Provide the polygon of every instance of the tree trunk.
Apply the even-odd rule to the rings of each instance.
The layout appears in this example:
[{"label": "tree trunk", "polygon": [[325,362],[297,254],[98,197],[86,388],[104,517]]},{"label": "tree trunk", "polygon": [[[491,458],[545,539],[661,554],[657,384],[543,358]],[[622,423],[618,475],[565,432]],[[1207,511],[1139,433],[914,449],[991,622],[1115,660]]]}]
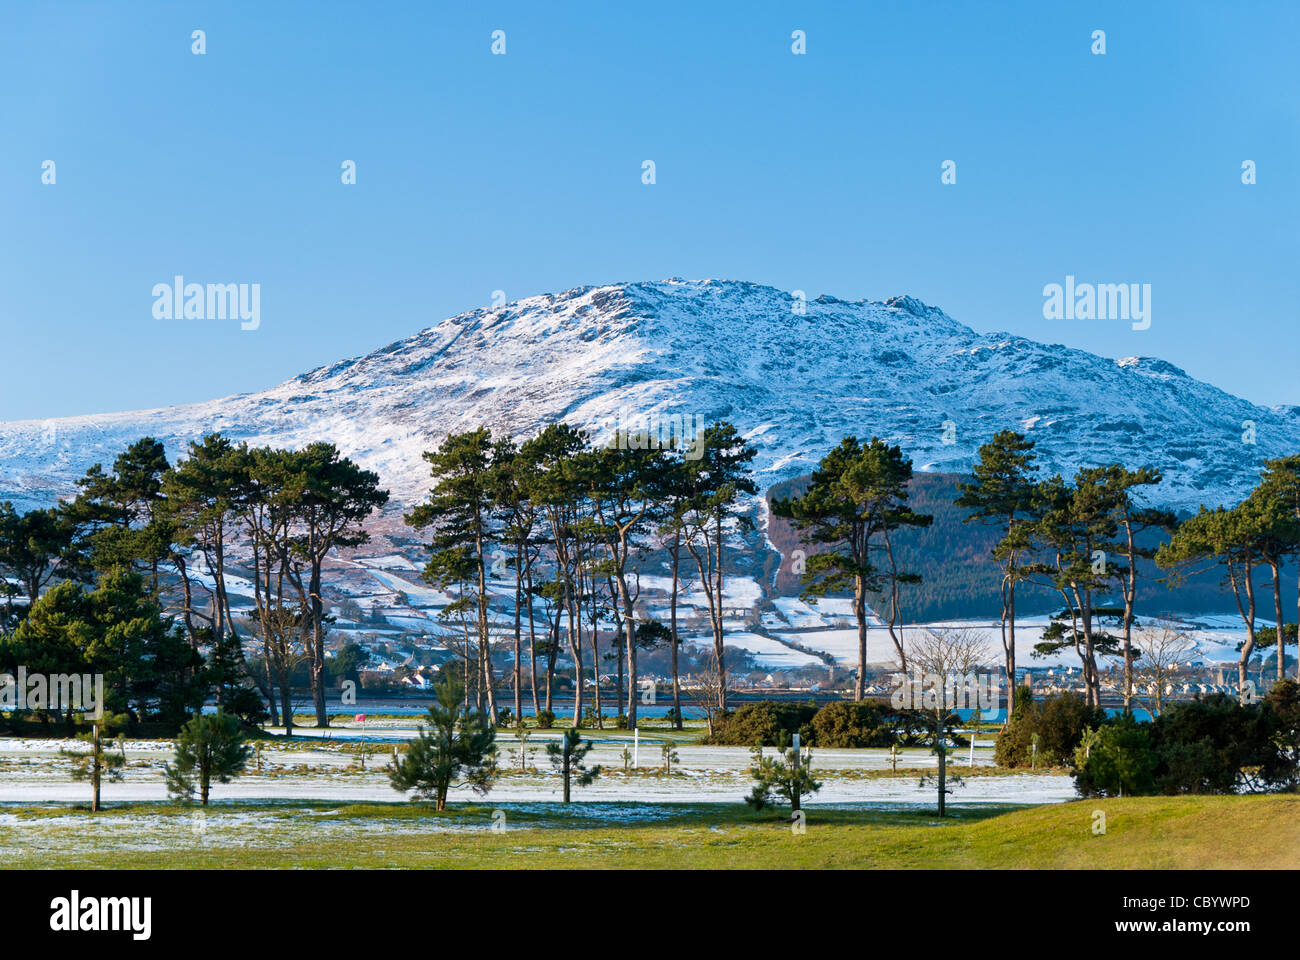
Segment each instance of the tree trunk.
[{"label": "tree trunk", "polygon": [[672,573],[670,611],[671,661],[674,719],[673,728],[679,731],[683,729],[682,725],[678,660],[677,606],[678,594],[680,545],[680,531],[675,529],[672,553]]},{"label": "tree trunk", "polygon": [[946,815],[946,740],[943,722],[941,718],[937,725],[938,773],[938,816],[943,819]]},{"label": "tree trunk", "polygon": [[1244,588],[1248,598],[1247,619],[1247,640],[1243,645],[1239,663],[1239,698],[1244,698],[1248,676],[1248,665],[1255,646],[1255,625],[1256,605],[1253,584],[1253,571],[1251,562],[1247,559],[1244,564]]},{"label": "tree trunk", "polygon": [[583,683],[583,672],[581,638],[576,632],[575,623],[575,614],[572,597],[570,597],[568,613],[569,627],[569,635],[568,639],[571,653],[574,660],[574,674],[575,680],[573,726],[576,728],[580,726],[584,696]]},{"label": "tree trunk", "polygon": [[613,645],[616,652],[616,702],[621,708],[624,702],[624,664],[625,652],[621,640],[621,629],[615,635]]},{"label": "tree trunk", "polygon": [[[638,720],[638,684],[637,655],[635,634],[636,630],[635,613],[631,596],[626,583],[626,575],[620,570],[617,577],[617,585],[623,607],[623,625],[627,659],[628,685],[627,707],[626,712],[628,729],[636,729]],[[624,546],[624,556],[626,556],[626,546]]]},{"label": "tree trunk", "polygon": [[516,585],[514,619],[514,667],[513,671],[514,691],[514,719],[517,726],[522,725],[522,704],[521,695],[522,673],[521,606],[523,585],[522,580],[522,564],[520,554],[521,550],[516,552]]},{"label": "tree trunk", "polygon": [[595,578],[594,574],[590,580],[591,614],[591,635],[590,639],[593,663],[594,701],[593,705],[597,729],[603,729],[603,713],[602,694],[600,682],[600,662],[598,642],[599,638],[597,591]]},{"label": "tree trunk", "polygon": [[1273,586],[1276,622],[1276,634],[1277,657],[1276,674],[1279,681],[1285,678],[1285,649],[1282,594],[1280,579],[1281,559],[1276,559],[1271,562],[1271,570],[1273,578]]},{"label": "tree trunk", "polygon": [[313,556],[310,572],[309,587],[309,598],[312,621],[312,633],[313,637],[310,666],[310,676],[316,720],[316,727],[323,728],[330,726],[326,703],[325,680],[325,662],[323,646],[323,605],[321,595],[321,580],[320,561]]},{"label": "tree trunk", "polygon": [[549,648],[547,654],[545,696],[545,709],[549,712],[554,712],[553,688],[556,660],[558,655],[559,643],[560,613],[557,608],[550,632]]},{"label": "tree trunk", "polygon": [[290,678],[285,670],[281,675],[279,685],[280,689],[281,707],[282,716],[285,729],[285,737],[292,736],[293,718],[291,699]]},{"label": "tree trunk", "polygon": [[539,704],[537,692],[535,621],[533,606],[534,599],[532,575],[531,570],[532,558],[530,554],[526,558],[526,573],[528,616],[529,648],[530,664],[530,691],[535,717],[539,711]]},{"label": "tree trunk", "polygon": [[93,744],[92,767],[93,789],[92,812],[98,812],[100,808],[101,784],[101,764],[102,756],[101,733],[101,725],[97,722],[93,728]]},{"label": "tree trunk", "polygon": [[865,584],[861,574],[855,574],[854,595],[854,610],[858,628],[859,663],[854,694],[854,701],[862,701],[865,697],[865,679],[867,660],[867,637],[865,611]]},{"label": "tree trunk", "polygon": [[1006,645],[1006,665],[1008,688],[1007,720],[1009,721],[1013,709],[1016,690],[1015,604],[1015,581],[1013,573],[1009,586],[1008,595],[1008,641]]},{"label": "tree trunk", "polygon": [[725,655],[725,640],[723,624],[724,597],[723,592],[723,549],[722,516],[720,511],[715,517],[716,545],[716,589],[717,611],[716,634],[716,650],[721,681],[719,706],[723,710],[727,710],[727,693]]},{"label": "tree trunk", "polygon": [[269,648],[264,641],[263,648],[263,662],[266,678],[266,689],[265,694],[269,709],[271,726],[279,726],[279,711],[276,700],[276,686],[270,663]]}]

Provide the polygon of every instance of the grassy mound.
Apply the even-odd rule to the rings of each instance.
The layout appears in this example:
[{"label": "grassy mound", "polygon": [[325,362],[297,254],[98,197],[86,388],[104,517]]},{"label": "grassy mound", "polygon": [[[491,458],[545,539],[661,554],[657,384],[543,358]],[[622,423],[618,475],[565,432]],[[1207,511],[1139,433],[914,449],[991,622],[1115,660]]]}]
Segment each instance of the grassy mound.
[{"label": "grassy mound", "polygon": [[[464,804],[438,815],[422,804],[219,803],[203,812],[164,804],[116,805],[97,815],[63,805],[0,810],[0,843],[6,867],[203,868],[258,867],[727,868],[1300,868],[1300,797],[1289,796],[1139,798],[1080,802],[1030,808],[965,807],[943,822],[917,811],[810,809],[804,834],[795,834],[781,816],[757,815],[738,805],[575,804],[567,809],[550,804]],[[1095,810],[1105,813],[1105,834],[1094,833]]]}]

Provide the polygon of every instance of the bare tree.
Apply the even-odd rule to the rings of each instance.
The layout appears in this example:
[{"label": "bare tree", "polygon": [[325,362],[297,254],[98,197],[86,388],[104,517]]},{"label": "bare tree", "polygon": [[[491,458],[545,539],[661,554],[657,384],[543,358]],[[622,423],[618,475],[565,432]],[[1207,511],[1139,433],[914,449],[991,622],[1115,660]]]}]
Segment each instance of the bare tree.
[{"label": "bare tree", "polygon": [[944,676],[962,676],[993,665],[995,652],[992,644],[982,628],[970,626],[932,626],[913,633],[907,645],[910,658],[914,666],[926,673]]},{"label": "bare tree", "polygon": [[731,688],[733,682],[725,670],[715,651],[710,648],[705,651],[699,670],[690,675],[685,690],[692,700],[698,705],[705,715],[709,736],[715,732],[715,717],[722,709],[721,704],[725,703],[726,694]]},{"label": "bare tree", "polygon": [[[988,638],[981,629],[967,626],[928,627],[912,634],[908,652],[913,668],[925,674],[938,688],[934,690],[933,707],[935,718],[935,750],[938,757],[938,817],[944,817],[947,788],[946,760],[947,746],[946,720],[951,708],[957,705],[957,693],[979,669],[993,666],[995,652]],[[967,695],[975,692],[967,685]]]},{"label": "bare tree", "polygon": [[1141,652],[1134,677],[1135,689],[1144,699],[1152,715],[1158,717],[1164,706],[1165,691],[1177,675],[1181,665],[1189,662],[1196,649],[1194,641],[1172,621],[1162,620],[1137,629],[1138,646]]}]

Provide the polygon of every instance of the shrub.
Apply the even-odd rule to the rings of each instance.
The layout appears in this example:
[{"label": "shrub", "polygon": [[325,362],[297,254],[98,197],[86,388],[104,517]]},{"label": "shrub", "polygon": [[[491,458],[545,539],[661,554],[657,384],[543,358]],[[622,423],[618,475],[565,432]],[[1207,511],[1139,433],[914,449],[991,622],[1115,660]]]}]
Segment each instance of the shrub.
[{"label": "shrub", "polygon": [[1294,680],[1288,678],[1274,684],[1267,696],[1266,701],[1275,716],[1278,726],[1276,739],[1281,749],[1290,756],[1292,767],[1300,766],[1300,685]]},{"label": "shrub", "polygon": [[550,729],[554,727],[555,719],[555,714],[553,710],[543,709],[536,713],[536,724],[539,729]]},{"label": "shrub", "polygon": [[1084,797],[1149,795],[1156,792],[1155,774],[1157,759],[1147,731],[1128,714],[1116,722],[1086,732],[1074,755],[1075,781],[1078,792]]},{"label": "shrub", "polygon": [[[934,719],[931,713],[919,710],[895,710],[876,700],[839,701],[828,704],[816,713],[810,724],[812,737],[808,742],[824,748],[849,748],[930,745],[934,740]],[[946,719],[950,726],[957,722],[957,716],[951,715]]]},{"label": "shrub", "polygon": [[1270,701],[1244,706],[1223,693],[1169,706],[1153,723],[1153,735],[1161,762],[1156,775],[1160,791],[1167,794],[1257,792],[1290,788],[1295,782],[1295,768],[1281,732],[1282,724],[1278,710]]},{"label": "shrub", "polygon": [[1002,766],[1015,767],[1031,765],[1033,737],[1038,736],[1037,763],[1052,767],[1071,762],[1086,730],[1099,728],[1107,722],[1105,712],[1099,708],[1088,706],[1083,697],[1072,692],[1038,702],[1018,694],[1016,708],[1010,721],[999,736],[995,746],[995,761]]},{"label": "shrub", "polygon": [[893,727],[886,722],[885,710],[879,702],[870,700],[856,702],[848,701],[833,702],[820,709],[812,719],[811,724],[815,745],[825,748],[887,747],[896,741]]},{"label": "shrub", "polygon": [[714,731],[703,741],[710,744],[752,746],[756,745],[776,746],[788,743],[792,734],[799,733],[804,743],[811,743],[812,733],[811,721],[818,711],[815,704],[778,701],[761,701],[745,704],[734,710],[722,712],[715,716]]}]

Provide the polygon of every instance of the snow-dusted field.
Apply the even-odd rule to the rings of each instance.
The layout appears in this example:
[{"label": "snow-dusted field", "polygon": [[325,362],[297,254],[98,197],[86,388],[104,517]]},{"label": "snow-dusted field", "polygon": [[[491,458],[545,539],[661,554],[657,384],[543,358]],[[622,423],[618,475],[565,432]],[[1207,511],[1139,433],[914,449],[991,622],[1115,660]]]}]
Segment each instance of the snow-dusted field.
[{"label": "snow-dusted field", "polygon": [[[308,737],[262,749],[262,769],[213,788],[214,799],[265,800],[320,800],[332,802],[392,801],[401,797],[389,785],[383,770],[394,740],[414,735],[406,726],[384,731],[334,731],[330,739]],[[679,745],[671,776],[662,774],[661,742],[646,738],[641,741],[637,769],[625,772],[622,751],[632,747],[626,739],[602,739],[593,731],[595,746],[588,758],[606,771],[592,786],[575,791],[579,800],[638,803],[737,803],[749,790],[750,751],[745,748]],[[916,776],[868,777],[867,771],[888,771],[892,762],[886,750],[813,750],[813,770],[824,785],[810,804],[861,804],[926,805],[933,802],[933,786],[922,787]],[[56,753],[70,742],[0,739],[0,804],[86,802],[88,786],[69,779],[67,762]],[[543,743],[552,737],[540,734],[531,737],[527,772],[520,772],[517,740],[503,734],[499,742],[503,775],[490,794],[492,802],[555,802],[561,798],[559,778],[546,765]],[[1070,777],[1046,774],[971,776],[951,797],[955,803],[1055,803],[1075,798]],[[128,764],[123,782],[103,785],[105,801],[165,801],[163,766],[170,756],[170,745],[161,741],[129,741],[126,748]],[[897,764],[906,769],[934,769],[938,760],[926,749],[900,751]],[[364,739],[374,747],[362,772],[356,754],[337,749],[338,743]],[[968,750],[951,754],[950,771],[959,777],[969,766]],[[978,769],[991,766],[990,742],[976,747],[974,763]]]},{"label": "snow-dusted field", "polygon": [[[783,669],[812,665],[819,665],[823,662],[814,655],[793,649],[777,640],[747,631],[736,631],[725,634],[725,640],[728,647],[747,651],[754,654],[754,661],[767,669]],[[712,647],[712,637],[686,637],[683,642],[698,648]]]},{"label": "snow-dusted field", "polygon": [[[1208,664],[1235,663],[1239,656],[1237,647],[1245,638],[1246,632],[1239,618],[1219,617],[1196,617],[1187,626],[1187,632],[1195,647],[1194,658]],[[772,629],[774,635],[809,648],[829,652],[840,664],[853,668],[858,664],[858,641],[857,626],[829,629]],[[1016,652],[1018,665],[1030,667],[1079,667],[1079,659],[1073,650],[1064,650],[1049,656],[1036,656],[1034,650],[1049,622],[1048,617],[1035,617],[1016,621]],[[1001,656],[1001,634],[999,623],[976,620],[948,620],[924,624],[907,624],[899,628],[905,647],[909,637],[926,628],[964,628],[976,631],[986,640],[991,663],[999,663]],[[867,658],[869,664],[886,665],[897,663],[897,656],[887,628],[873,617],[867,625]],[[775,602],[792,627],[826,618],[819,612],[809,613],[788,598],[776,598]],[[1271,626],[1272,622],[1259,619],[1257,626]]]}]

